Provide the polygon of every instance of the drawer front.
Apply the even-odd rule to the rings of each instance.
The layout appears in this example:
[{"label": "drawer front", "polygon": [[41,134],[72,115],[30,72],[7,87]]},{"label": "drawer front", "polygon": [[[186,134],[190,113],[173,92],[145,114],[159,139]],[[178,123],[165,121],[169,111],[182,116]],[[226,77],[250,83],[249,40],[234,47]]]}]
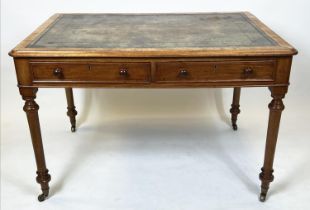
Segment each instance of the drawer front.
[{"label": "drawer front", "polygon": [[91,63],[87,64],[79,63],[58,63],[32,63],[31,68],[33,75],[33,82],[91,82],[114,83],[146,83],[150,81],[150,71],[151,67],[150,63],[145,62],[121,63]]},{"label": "drawer front", "polygon": [[265,61],[242,61],[200,62],[201,61],[193,62],[158,62],[156,65],[155,82],[196,82],[237,81],[274,81],[275,76],[276,62],[272,60],[267,60]]}]

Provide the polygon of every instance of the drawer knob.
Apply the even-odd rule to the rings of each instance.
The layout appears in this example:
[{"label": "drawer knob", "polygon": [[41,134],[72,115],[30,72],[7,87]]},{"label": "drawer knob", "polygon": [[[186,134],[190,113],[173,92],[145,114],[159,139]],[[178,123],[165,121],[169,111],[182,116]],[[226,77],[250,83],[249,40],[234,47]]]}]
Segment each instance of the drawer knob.
[{"label": "drawer knob", "polygon": [[122,68],[121,70],[120,68],[119,75],[122,77],[127,77],[128,75],[128,70],[124,68]]},{"label": "drawer knob", "polygon": [[245,76],[248,77],[253,74],[254,70],[251,68],[245,68],[243,73],[244,73]]},{"label": "drawer knob", "polygon": [[53,71],[53,75],[60,79],[63,78],[63,70],[60,68],[55,68]]},{"label": "drawer knob", "polygon": [[179,76],[183,77],[188,76],[188,71],[185,69],[181,69],[179,73]]}]

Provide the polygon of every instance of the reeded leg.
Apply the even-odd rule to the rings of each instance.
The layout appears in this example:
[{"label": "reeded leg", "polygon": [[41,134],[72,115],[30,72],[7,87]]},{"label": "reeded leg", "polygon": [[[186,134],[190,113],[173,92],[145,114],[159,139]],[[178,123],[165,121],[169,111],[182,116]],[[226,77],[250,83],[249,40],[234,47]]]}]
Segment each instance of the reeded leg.
[{"label": "reeded leg", "polygon": [[74,104],[73,93],[72,88],[65,88],[66,95],[67,101],[67,115],[69,116],[71,124],[71,131],[74,132],[76,131],[76,117],[75,117],[77,114],[77,110],[76,112]]},{"label": "reeded leg", "polygon": [[31,135],[32,143],[35,155],[36,162],[37,168],[37,175],[36,180],[41,186],[42,194],[38,196],[38,201],[44,201],[47,197],[49,193],[49,182],[51,178],[46,167],[44,152],[40,128],[40,124],[38,115],[38,111],[39,107],[35,101],[36,96],[37,88],[20,88],[20,92],[22,96],[23,100],[25,100],[25,104],[23,108],[26,113],[30,131]]},{"label": "reeded leg", "polygon": [[261,181],[261,188],[260,201],[265,201],[267,193],[269,188],[270,182],[272,182],[274,178],[273,173],[273,164],[276,146],[279,128],[281,116],[281,114],[284,109],[284,105],[282,101],[287,91],[287,87],[273,87],[269,89],[271,90],[271,95],[273,99],[269,105],[270,112],[269,117],[268,129],[267,134],[265,150],[264,164],[259,177]]},{"label": "reeded leg", "polygon": [[232,102],[230,111],[231,115],[231,119],[233,130],[237,130],[237,128],[238,128],[236,123],[237,121],[237,117],[240,112],[240,108],[239,110],[240,104],[239,106],[240,96],[241,88],[239,87],[235,87],[233,93],[233,100]]}]

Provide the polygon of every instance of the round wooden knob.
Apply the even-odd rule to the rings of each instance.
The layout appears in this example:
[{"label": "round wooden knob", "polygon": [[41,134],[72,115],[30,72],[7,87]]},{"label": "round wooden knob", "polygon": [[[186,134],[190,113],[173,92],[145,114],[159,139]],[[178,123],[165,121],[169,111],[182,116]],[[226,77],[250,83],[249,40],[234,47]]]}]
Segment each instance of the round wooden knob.
[{"label": "round wooden knob", "polygon": [[251,68],[248,68],[244,69],[244,75],[249,76],[252,74],[253,74],[254,70]]},{"label": "round wooden knob", "polygon": [[183,77],[188,75],[188,71],[185,69],[181,69],[179,73],[179,75]]},{"label": "round wooden knob", "polygon": [[53,71],[53,75],[60,79],[61,78],[63,77],[63,70],[60,68],[55,68]]},{"label": "round wooden knob", "polygon": [[122,68],[121,70],[120,68],[119,75],[123,77],[127,77],[128,75],[128,70],[124,68]]}]

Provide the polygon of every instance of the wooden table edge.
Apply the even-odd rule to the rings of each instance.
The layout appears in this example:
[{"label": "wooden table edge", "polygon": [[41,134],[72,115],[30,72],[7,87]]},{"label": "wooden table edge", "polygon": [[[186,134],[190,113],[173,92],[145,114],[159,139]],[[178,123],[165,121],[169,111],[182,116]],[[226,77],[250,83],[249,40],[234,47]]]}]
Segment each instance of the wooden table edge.
[{"label": "wooden table edge", "polygon": [[[182,57],[180,56],[189,57],[206,57],[229,56],[288,56],[295,55],[298,53],[296,49],[289,44],[252,14],[249,12],[225,12],[228,14],[237,13],[242,14],[248,18],[252,24],[259,28],[271,38],[278,43],[278,46],[266,47],[254,47],[240,48],[236,47],[222,48],[177,48],[173,49],[155,48],[133,48],[123,49],[85,48],[26,48],[30,43],[37,39],[52,25],[62,16],[65,14],[99,14],[97,13],[57,13],[52,16],[13,49],[9,53],[10,56],[15,57]],[[106,14],[115,14],[119,15],[124,14],[140,15],[163,14],[218,14],[216,13],[103,13]]]}]

